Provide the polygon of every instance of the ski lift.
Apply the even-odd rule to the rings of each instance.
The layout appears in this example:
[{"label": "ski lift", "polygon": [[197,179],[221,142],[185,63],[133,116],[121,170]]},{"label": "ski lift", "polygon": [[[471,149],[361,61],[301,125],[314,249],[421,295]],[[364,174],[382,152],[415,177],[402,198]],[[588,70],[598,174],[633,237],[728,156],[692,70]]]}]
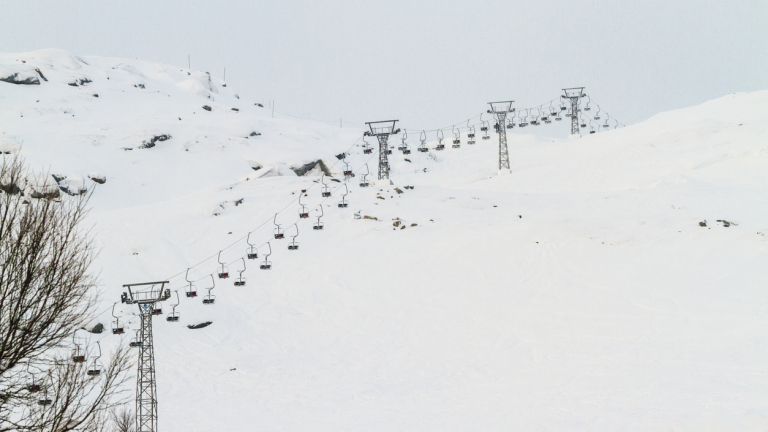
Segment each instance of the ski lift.
[{"label": "ski lift", "polygon": [[519,117],[519,127],[524,127],[528,126],[527,117],[528,119],[528,109],[525,109],[526,114],[524,119],[522,113]]},{"label": "ski lift", "polygon": [[365,178],[370,174],[368,164],[367,166],[367,162],[365,165],[366,169],[366,174],[365,174],[361,176],[360,187],[366,187],[370,186],[370,182]]},{"label": "ski lift", "polygon": [[323,222],[320,221],[321,217],[324,215],[324,211],[322,205],[319,206],[319,207],[321,214],[317,219],[318,219],[316,223],[314,224],[313,229],[314,230],[323,230],[324,226]]},{"label": "ski lift", "polygon": [[301,203],[301,197],[305,194],[301,193],[300,192],[299,199],[299,204],[301,205],[301,209],[299,211],[299,217],[303,219],[304,218],[308,218],[308,213],[305,205]]},{"label": "ski lift", "polygon": [[348,204],[345,199],[349,192],[346,183],[344,185],[345,189],[345,193],[342,196],[342,201],[339,202],[338,205],[339,208],[344,208],[348,207]]},{"label": "ski lift", "polygon": [[114,310],[117,303],[116,301],[113,305],[112,311],[112,315],[115,319],[115,320],[112,324],[112,334],[119,335],[124,333],[124,327],[120,325],[119,318],[115,315]]},{"label": "ski lift", "polygon": [[153,315],[162,315],[162,308],[156,305],[152,312]]},{"label": "ski lift", "polygon": [[221,266],[219,270],[218,275],[219,279],[224,279],[229,278],[229,271],[228,267],[224,266],[226,265],[220,261],[220,256],[222,251],[220,251],[218,255],[218,261]]},{"label": "ski lift", "polygon": [[273,219],[273,224],[274,222],[275,227],[273,230],[275,240],[276,239],[283,239],[284,237],[284,233],[279,224],[276,223],[276,217],[279,213],[276,213]]},{"label": "ski lift", "polygon": [[98,347],[99,353],[94,359],[90,367],[88,368],[87,373],[88,376],[96,376],[100,375],[102,370],[102,364],[98,361],[102,354],[99,341],[96,341]]},{"label": "ski lift", "polygon": [[618,121],[614,119],[614,121],[615,123],[613,128],[615,129],[619,126],[619,122]]},{"label": "ski lift", "polygon": [[187,298],[192,298],[197,296],[197,289],[193,282],[188,279],[188,273],[190,269],[188,267],[185,278],[189,285],[185,288],[185,294]]},{"label": "ski lift", "polygon": [[610,118],[610,117],[607,113],[606,116],[605,122],[603,126],[604,128],[608,128],[609,126],[608,122]]},{"label": "ski lift", "polygon": [[592,134],[596,133],[595,127],[593,126],[593,122],[591,119],[589,125],[590,125],[590,129],[589,133]]},{"label": "ski lift", "polygon": [[486,122],[482,119],[482,112],[480,115],[481,127],[481,129],[480,127],[481,132],[486,132],[488,131],[488,127]]},{"label": "ski lift", "polygon": [[560,104],[560,111],[564,111],[567,110],[567,107],[563,101],[561,101]]},{"label": "ski lift", "polygon": [[407,129],[402,136],[400,145],[398,146],[398,150],[401,151],[403,150],[405,142],[405,140],[407,137]]},{"label": "ski lift", "polygon": [[443,143],[444,134],[443,134],[442,130],[437,130],[437,137],[439,141],[435,149],[440,151],[445,149],[445,145]]},{"label": "ski lift", "polygon": [[215,278],[214,280],[212,273],[210,276],[212,280],[212,287],[206,288],[208,291],[208,293],[204,298],[202,303],[205,305],[210,305],[215,304],[215,295],[211,295],[211,290],[215,288]]},{"label": "ski lift", "polygon": [[600,115],[601,109],[598,104],[597,106],[598,110],[594,117],[595,120],[599,120],[601,119]]},{"label": "ski lift", "polygon": [[452,127],[454,136],[452,146],[452,148],[460,148],[460,130],[456,129],[454,128],[456,127]]},{"label": "ski lift", "polygon": [[321,178],[321,183],[323,184],[323,188],[321,193],[322,197],[329,197],[331,196],[331,192],[329,187],[328,186],[324,181],[324,178],[325,174],[323,174]]},{"label": "ski lift", "polygon": [[296,229],[296,234],[293,236],[292,241],[289,245],[288,248],[290,250],[298,250],[300,244],[295,241],[296,237],[300,234],[299,233],[298,227],[295,223],[294,226]]},{"label": "ski lift", "polygon": [[364,141],[363,150],[364,154],[371,154],[373,150],[372,148],[365,138],[365,136],[364,135],[363,140]]},{"label": "ski lift", "polygon": [[142,342],[139,338],[139,329],[135,329],[135,337],[132,338],[129,344],[131,348],[141,347],[142,346]]},{"label": "ski lift", "polygon": [[267,244],[269,248],[269,253],[265,254],[264,259],[265,257],[265,261],[260,265],[260,269],[265,270],[270,270],[271,268],[271,263],[272,262],[268,261],[268,258],[271,254],[271,245],[268,241]]},{"label": "ski lift", "polygon": [[178,294],[178,290],[175,290],[175,291],[177,298],[177,303],[174,305],[172,305],[172,312],[166,317],[166,321],[169,322],[178,322],[179,320],[179,315],[180,314],[176,313],[175,308],[180,304],[180,300]]},{"label": "ski lift", "polygon": [[246,284],[246,278],[243,277],[243,273],[246,269],[246,265],[245,261],[242,257],[241,259],[243,264],[243,268],[242,270],[238,270],[239,274],[239,276],[235,282],[234,281],[234,286],[245,286]]},{"label": "ski lift", "polygon": [[423,131],[420,136],[421,145],[420,146],[418,149],[419,152],[427,152],[428,150],[428,148],[426,144],[426,133],[427,132]]},{"label": "ski lift", "polygon": [[589,96],[585,95],[588,99],[586,106],[582,109],[585,111],[590,111],[591,109],[590,105],[591,101],[591,98]]},{"label": "ski lift", "polygon": [[476,143],[475,138],[476,135],[475,130],[475,126],[473,125],[469,125],[469,119],[468,121],[468,128],[469,130],[467,135],[468,139],[467,142],[469,145],[473,145]]},{"label": "ski lift", "polygon": [[407,135],[407,130],[404,130],[404,135],[403,133],[402,141],[401,150],[404,155],[411,154],[411,151],[406,141]]},{"label": "ski lift", "polygon": [[27,371],[31,376],[31,381],[28,381],[26,386],[26,390],[32,393],[33,393],[37,392],[41,390],[41,386],[35,381],[35,375],[30,370],[30,362],[32,361],[28,361],[27,366]]},{"label": "ski lift", "polygon": [[344,164],[345,162],[345,168],[343,172],[345,177],[345,180],[350,177],[354,177],[354,174],[350,168],[348,163],[345,159]]},{"label": "ski lift", "polygon": [[537,107],[537,115],[535,115],[533,120],[531,120],[530,124],[536,126],[540,125],[539,120],[538,120],[541,114],[540,110]]},{"label": "ski lift", "polygon": [[587,125],[584,118],[582,116],[580,122],[580,127],[582,128],[586,128]]},{"label": "ski lift", "polygon": [[[44,395],[37,400],[38,405],[43,406],[48,406],[52,405],[53,401],[48,396],[48,387],[46,386],[45,390]],[[48,373],[50,379],[50,370]]]},{"label": "ski lift", "polygon": [[72,359],[74,363],[84,363],[86,359],[85,360],[85,356],[84,352],[81,352],[80,346],[81,345],[77,343],[76,337],[76,333],[77,329],[73,333],[73,343],[75,347],[73,351]]}]

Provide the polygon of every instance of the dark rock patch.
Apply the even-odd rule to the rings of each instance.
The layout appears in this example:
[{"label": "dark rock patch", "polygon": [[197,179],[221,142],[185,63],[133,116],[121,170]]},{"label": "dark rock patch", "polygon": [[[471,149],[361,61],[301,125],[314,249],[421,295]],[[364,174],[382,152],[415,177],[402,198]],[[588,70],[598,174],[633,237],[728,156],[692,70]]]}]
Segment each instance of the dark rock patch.
[{"label": "dark rock patch", "polygon": [[21,192],[22,192],[22,190],[17,184],[13,183],[8,183],[10,184],[0,184],[0,190],[10,195],[15,195]]},{"label": "dark rock patch", "polygon": [[28,77],[23,79],[18,76],[18,73],[14,73],[10,75],[5,77],[0,77],[0,81],[6,82],[19,85],[39,85],[40,81],[38,77]]},{"label": "dark rock patch", "polygon": [[161,134],[163,135],[158,135],[153,137],[150,139],[143,142],[139,147],[141,149],[151,148],[155,146],[157,142],[162,142],[170,139],[171,137],[170,135],[166,134]]},{"label": "dark rock patch", "polygon": [[40,69],[36,67],[35,70],[43,80],[47,82],[48,81],[47,79],[40,70]]},{"label": "dark rock patch", "polygon": [[93,81],[87,78],[83,78],[81,79],[76,79],[73,81],[68,83],[68,85],[76,87],[85,85],[92,82]]},{"label": "dark rock patch", "polygon": [[204,104],[203,109],[207,111],[212,111],[212,108],[210,106],[206,105],[205,106]]},{"label": "dark rock patch", "polygon": [[198,329],[206,327],[212,324],[212,322],[210,321],[202,323],[193,325],[188,325],[186,326],[190,329]]},{"label": "dark rock patch", "polygon": [[326,165],[320,158],[318,160],[308,163],[296,168],[292,167],[291,169],[295,172],[297,176],[304,176],[308,172],[318,166],[325,175],[330,176],[331,172]]}]

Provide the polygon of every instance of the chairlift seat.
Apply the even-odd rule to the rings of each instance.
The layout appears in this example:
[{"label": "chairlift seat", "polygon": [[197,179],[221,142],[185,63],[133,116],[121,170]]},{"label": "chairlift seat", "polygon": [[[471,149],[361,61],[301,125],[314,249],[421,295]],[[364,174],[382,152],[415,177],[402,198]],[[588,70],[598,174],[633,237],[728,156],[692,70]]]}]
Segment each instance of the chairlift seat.
[{"label": "chairlift seat", "polygon": [[40,385],[36,384],[31,384],[26,387],[27,391],[32,392],[36,392],[40,391],[41,388]]},{"label": "chairlift seat", "polygon": [[469,145],[473,145],[477,142],[474,140],[469,140],[468,143]]},{"label": "chairlift seat", "polygon": [[594,130],[589,130],[591,131],[588,133],[593,134],[596,132]]},{"label": "chairlift seat", "polygon": [[197,296],[197,292],[195,291],[187,291],[186,293],[186,297],[188,298],[192,298]]},{"label": "chairlift seat", "polygon": [[256,259],[258,258],[258,254],[256,253],[248,253],[247,256],[248,259]]},{"label": "chairlift seat", "polygon": [[370,154],[372,153],[372,149],[364,149],[364,154]]},{"label": "chairlift seat", "polygon": [[404,154],[411,154],[411,150],[409,149],[405,149],[401,152]]},{"label": "chairlift seat", "polygon": [[155,310],[154,308],[153,314],[156,315],[161,315],[162,313],[162,309],[160,308],[156,308]]},{"label": "chairlift seat", "polygon": [[260,267],[260,269],[264,270],[268,270],[271,269],[271,264],[261,264]]},{"label": "chairlift seat", "polygon": [[178,322],[179,318],[179,316],[169,316],[165,319],[169,322]]},{"label": "chairlift seat", "polygon": [[597,114],[594,118],[595,120],[599,120],[601,117],[598,115]]},{"label": "chairlift seat", "polygon": [[313,226],[314,231],[315,230],[321,230],[325,227],[324,226],[322,223],[318,223]]},{"label": "chairlift seat", "polygon": [[439,144],[436,146],[436,150],[444,150],[445,146],[443,144]]},{"label": "chairlift seat", "polygon": [[322,192],[322,197],[330,197],[331,195],[331,193],[329,192]]},{"label": "chairlift seat", "polygon": [[124,333],[124,328],[123,328],[117,327],[119,328],[113,328],[112,330],[112,334],[119,335]]},{"label": "chairlift seat", "polygon": [[274,235],[275,239],[282,239],[284,238],[284,234],[282,233],[275,233]]},{"label": "chairlift seat", "polygon": [[428,152],[428,148],[425,148],[421,147],[417,150],[420,152]]},{"label": "chairlift seat", "polygon": [[581,129],[582,128],[586,128],[587,125],[585,123],[581,123],[583,124],[580,124]]},{"label": "chairlift seat", "polygon": [[100,369],[91,369],[87,371],[87,375],[90,376],[96,376],[100,375],[101,371]]},{"label": "chairlift seat", "polygon": [[308,213],[300,213],[300,218],[307,218],[309,217]]},{"label": "chairlift seat", "polygon": [[298,250],[298,244],[294,245],[293,246],[292,244],[288,246],[288,249],[291,250]]},{"label": "chairlift seat", "polygon": [[590,107],[586,107],[585,106],[584,111],[589,111],[592,109]]},{"label": "chairlift seat", "polygon": [[488,129],[488,127],[487,126],[483,126],[479,129],[482,131],[487,131]]},{"label": "chairlift seat", "polygon": [[390,149],[391,150],[387,150],[387,154],[390,155],[392,154],[392,150]]},{"label": "chairlift seat", "polygon": [[561,112],[562,111],[564,111],[568,108],[564,107],[560,107]]},{"label": "chairlift seat", "polygon": [[142,346],[142,342],[138,341],[131,341],[129,344],[130,347],[140,347]]},{"label": "chairlift seat", "polygon": [[368,187],[369,185],[369,183],[367,182],[362,182],[358,185],[361,187]]},{"label": "chairlift seat", "polygon": [[344,203],[339,202],[341,203],[338,203],[338,207],[340,208],[344,208],[348,207],[348,203],[344,202]]},{"label": "chairlift seat", "polygon": [[85,362],[85,356],[83,355],[77,355],[72,357],[73,362],[77,363],[81,363]]},{"label": "chairlift seat", "polygon": [[210,305],[215,303],[215,298],[207,298],[203,300],[203,304],[206,304]]},{"label": "chairlift seat", "polygon": [[51,405],[52,404],[52,400],[50,399],[39,399],[38,401],[38,405],[45,406]]},{"label": "chairlift seat", "polygon": [[485,135],[481,138],[484,140],[486,140],[490,139],[490,136],[486,135]]},{"label": "chairlift seat", "polygon": [[562,118],[558,116],[559,117],[555,117],[555,121],[561,121],[562,119]]},{"label": "chairlift seat", "polygon": [[346,170],[343,172],[345,176],[353,176],[353,174],[351,170]]}]

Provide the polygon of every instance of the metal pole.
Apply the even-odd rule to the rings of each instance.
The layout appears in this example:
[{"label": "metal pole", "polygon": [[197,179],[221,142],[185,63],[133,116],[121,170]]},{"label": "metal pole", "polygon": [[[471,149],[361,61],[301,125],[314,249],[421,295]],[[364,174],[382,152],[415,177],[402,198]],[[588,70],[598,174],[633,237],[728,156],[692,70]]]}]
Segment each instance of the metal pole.
[{"label": "metal pole", "polygon": [[158,420],[157,397],[152,330],[152,318],[155,306],[153,302],[139,305],[141,320],[141,344],[139,348],[139,354],[137,376],[136,405],[136,432],[156,432]]},{"label": "metal pole", "polygon": [[379,143],[379,174],[378,176],[379,180],[384,179],[389,179],[388,151],[388,135],[379,135],[377,136]]},{"label": "metal pole", "polygon": [[571,105],[571,135],[576,135],[577,133],[580,137],[580,130],[578,120],[578,116],[579,108],[578,110],[579,102],[579,97],[571,97],[569,98]]},{"label": "metal pole", "polygon": [[499,137],[499,170],[506,169],[511,171],[509,160],[508,148],[507,143],[506,129],[505,124],[506,112],[495,112],[496,117],[498,124],[497,132]]}]

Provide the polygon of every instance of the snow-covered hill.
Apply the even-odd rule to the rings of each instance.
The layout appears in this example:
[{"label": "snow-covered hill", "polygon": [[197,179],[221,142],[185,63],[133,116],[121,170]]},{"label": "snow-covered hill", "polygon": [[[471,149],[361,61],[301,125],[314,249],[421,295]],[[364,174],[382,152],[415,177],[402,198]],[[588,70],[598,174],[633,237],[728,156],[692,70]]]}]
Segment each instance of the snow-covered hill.
[{"label": "snow-covered hill", "polygon": [[[0,150],[22,153],[33,166],[50,168],[71,191],[92,184],[88,176],[107,179],[95,187],[92,217],[102,251],[99,261],[106,308],[119,299],[122,284],[168,278],[181,295],[179,324],[155,319],[160,425],[166,431],[336,430],[761,430],[768,427],[767,246],[768,218],[768,91],[730,95],[698,106],[661,114],[641,124],[572,140],[510,134],[511,175],[497,176],[497,139],[438,152],[393,155],[393,186],[360,188],[358,184],[366,165],[375,174],[376,154],[362,154],[362,131],[271,117],[264,108],[204,73],[136,60],[73,56],[64,51],[46,50],[20,54],[0,54],[0,78],[40,84],[0,83]],[[183,297],[185,269],[203,294],[217,270],[217,252],[235,276],[246,261],[247,286],[233,287],[233,279],[215,280],[216,305]],[[334,191],[328,200],[320,196],[319,167],[300,177],[292,170],[321,159],[339,181],[343,164],[334,156],[344,151],[357,176],[347,183],[325,180]],[[260,247],[258,260],[243,260],[247,234]],[[304,188],[311,218],[298,219],[298,198]],[[257,269],[271,241],[271,271]],[[131,329],[139,325],[130,306],[121,307]],[[287,239],[273,239],[275,213]],[[286,249],[298,224],[300,250]],[[311,229],[323,205],[325,230]],[[349,208],[336,207],[347,186]],[[212,321],[205,329],[189,330],[184,325]],[[101,343],[117,343],[122,338],[109,334]]]}]

